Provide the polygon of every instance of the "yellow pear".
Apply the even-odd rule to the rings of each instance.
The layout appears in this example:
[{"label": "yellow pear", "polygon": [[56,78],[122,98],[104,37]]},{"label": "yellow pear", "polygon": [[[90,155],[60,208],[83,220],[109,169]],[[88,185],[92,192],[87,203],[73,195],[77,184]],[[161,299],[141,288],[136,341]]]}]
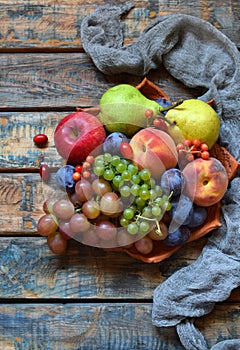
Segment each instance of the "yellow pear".
[{"label": "yellow pear", "polygon": [[193,140],[198,138],[202,143],[206,143],[210,149],[217,140],[219,135],[220,129],[220,120],[218,115],[214,109],[207,103],[201,100],[195,99],[189,99],[183,101],[183,103],[168,111],[166,115],[166,119],[170,122],[168,129],[169,134],[171,135],[174,140],[176,144],[181,142],[185,139]]}]

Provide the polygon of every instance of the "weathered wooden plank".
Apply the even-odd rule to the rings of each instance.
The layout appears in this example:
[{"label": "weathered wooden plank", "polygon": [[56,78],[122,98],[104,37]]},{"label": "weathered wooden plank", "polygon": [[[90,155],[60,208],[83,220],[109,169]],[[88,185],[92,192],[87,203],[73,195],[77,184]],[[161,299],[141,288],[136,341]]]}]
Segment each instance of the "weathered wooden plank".
[{"label": "weathered wooden plank", "polygon": [[[2,237],[0,243],[0,264],[1,268],[0,277],[0,298],[32,298],[36,299],[41,298],[51,299],[58,298],[78,298],[82,299],[97,298],[103,299],[108,298],[119,299],[123,298],[136,299],[148,299],[152,298],[154,288],[166,278],[159,271],[157,264],[152,265],[141,262],[132,258],[121,252],[105,252],[104,250],[91,247],[84,246],[78,243],[70,242],[66,255],[58,256],[52,253],[49,249],[45,238],[32,237],[6,238]],[[173,272],[173,263],[171,267]]]},{"label": "weathered wooden plank", "polygon": [[[20,350],[41,349],[56,350],[60,349],[73,350],[79,349],[84,350],[94,349],[109,350],[131,350],[135,349],[142,350],[182,350],[183,348],[173,327],[167,328],[158,328],[152,325],[151,316],[152,304],[133,303],[111,304],[68,304],[64,305],[58,304],[33,304],[25,305],[17,304],[0,306],[0,345],[2,349],[9,350],[16,349]],[[195,321],[208,341],[209,348],[221,340],[230,339],[239,337],[240,327],[239,313],[240,309],[238,304],[218,305],[212,313]]]},{"label": "weathered wooden plank", "polygon": [[45,199],[48,198],[49,186],[42,182],[39,174],[6,174],[0,173],[1,182],[0,183],[0,223],[0,231],[5,234],[10,232],[16,234],[27,233],[35,233],[38,219],[43,214],[42,205]]},{"label": "weathered wooden plank", "polygon": [[[18,53],[14,54],[1,54],[0,73],[0,108],[20,109],[23,108],[56,108],[66,110],[66,108],[74,110],[77,105],[82,107],[98,105],[102,94],[111,86],[122,82],[137,85],[142,79],[142,77],[136,77],[126,74],[119,75],[110,77],[102,74],[93,64],[86,54],[82,53],[57,53],[53,54],[27,53],[27,54]],[[156,83],[170,93],[170,98],[175,98],[192,96],[201,93],[196,89],[188,89],[179,82],[174,79],[163,69],[159,69],[157,72],[153,71],[149,73],[149,79]]]},{"label": "weathered wooden plank", "polygon": [[[66,0],[60,2],[44,1],[44,5],[40,0],[16,1],[13,4],[11,0],[1,0],[1,13],[0,48],[4,49],[15,48],[62,48],[79,49],[81,45],[80,27],[83,18],[88,15],[99,5],[105,2],[101,0],[97,0],[94,4],[81,0],[77,0],[72,3]],[[238,1],[216,0],[212,1],[202,0],[195,0],[184,2],[180,2],[165,0],[160,2],[156,0],[150,1],[134,0],[135,6],[124,19],[123,25],[125,41],[127,43],[136,39],[147,25],[158,16],[166,14],[180,13],[192,15],[207,20],[240,46],[239,33],[240,26],[239,19],[240,6]]]},{"label": "weathered wooden plank", "polygon": [[52,107],[65,108],[69,106],[73,108],[79,105],[94,105],[98,103],[99,96],[107,89],[107,80],[93,65],[90,60],[85,54],[77,53],[69,54],[1,54],[0,93],[0,107],[20,108],[29,107],[45,107],[49,108]]},{"label": "weathered wooden plank", "polygon": [[[0,298],[13,299],[21,298],[48,299],[62,298],[67,299],[77,298],[84,299],[94,298],[107,299],[151,299],[155,288],[177,270],[194,262],[199,256],[206,241],[205,237],[196,242],[191,242],[183,247],[171,257],[158,264],[147,264],[133,258],[122,252],[105,251],[101,249],[85,246],[77,242],[70,241],[66,254],[59,256],[54,254],[49,250],[45,237],[1,237],[0,244]],[[232,294],[228,301],[240,302],[240,290],[236,289]]]},{"label": "weathered wooden plank", "polygon": [[[38,170],[41,164],[44,163],[48,164],[52,168],[61,166],[63,159],[58,154],[54,145],[54,133],[56,126],[60,120],[68,114],[76,111],[72,110],[73,111],[59,113],[57,112],[46,113],[42,112],[36,113],[0,113],[0,147],[1,151],[0,158],[0,169],[21,169]],[[37,147],[33,141],[33,137],[39,133],[43,133],[48,136],[48,144],[44,147]]]}]

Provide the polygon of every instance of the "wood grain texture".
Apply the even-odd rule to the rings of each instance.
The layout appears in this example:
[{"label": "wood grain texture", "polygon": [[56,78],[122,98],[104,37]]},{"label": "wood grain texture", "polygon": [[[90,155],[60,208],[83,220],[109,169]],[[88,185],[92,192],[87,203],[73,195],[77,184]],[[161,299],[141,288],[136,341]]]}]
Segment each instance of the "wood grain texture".
[{"label": "wood grain texture", "polygon": [[[99,5],[108,2],[104,0],[91,1],[77,0],[70,3],[66,0],[60,1],[45,0],[44,3],[39,0],[15,1],[13,5],[12,0],[1,0],[1,13],[0,46],[1,50],[12,48],[18,49],[41,48],[47,48],[51,49],[55,48],[79,49],[81,46],[81,40],[80,29],[83,18],[88,15]],[[191,15],[207,20],[226,35],[240,47],[239,31],[240,27],[239,18],[240,6],[238,1],[218,0],[211,1],[207,0],[175,1],[173,0],[152,1],[134,0],[134,7],[124,19],[123,24],[124,37],[125,43],[129,43],[139,37],[144,28],[149,24],[158,16],[169,14],[179,13]],[[122,0],[117,3],[125,3]]]},{"label": "wood grain texture", "polygon": [[[24,108],[33,109],[56,108],[59,110],[73,110],[78,106],[85,107],[98,105],[102,94],[111,86],[122,83],[128,83],[134,85],[139,84],[143,78],[125,74],[110,76],[103,75],[93,64],[86,54],[82,53],[60,53],[52,54],[28,53],[24,54],[20,53],[14,54],[1,54],[0,87],[0,108],[20,110]],[[200,89],[191,89],[184,87],[184,85],[172,77],[167,71],[162,68],[157,71],[152,71],[148,73],[148,78],[157,84],[167,92],[172,99],[185,98],[201,94]]]},{"label": "wood grain texture", "polygon": [[[38,170],[41,164],[44,163],[48,164],[50,168],[59,167],[63,164],[63,159],[59,156],[55,148],[54,141],[54,132],[56,127],[60,120],[70,113],[73,113],[77,110],[73,110],[70,112],[52,112],[46,113],[42,112],[36,113],[1,113],[0,118],[0,147],[1,151],[0,158],[0,170],[9,169],[13,170],[18,169]],[[49,137],[46,147],[39,147],[34,144],[33,137],[41,132]]]},{"label": "wood grain texture", "polygon": [[[30,350],[34,349],[43,350],[87,350],[91,349],[114,350],[183,350],[184,348],[180,343],[174,328],[158,328],[153,326],[151,322],[152,303],[125,303],[115,304],[111,303],[103,304],[79,303],[77,304],[44,304],[40,305],[36,304],[23,305],[17,304],[0,306],[0,347],[5,350]],[[196,324],[203,333],[208,341],[209,348],[220,341],[237,337],[240,330],[240,325],[237,321],[237,316],[240,311],[239,305],[230,304],[227,310],[221,306],[217,306],[212,313],[196,321]]]},{"label": "wood grain texture", "polygon": [[0,264],[1,268],[0,279],[0,298],[14,299],[18,298],[49,299],[72,299],[76,298],[83,299],[92,299],[96,298],[101,299],[148,299],[152,298],[154,288],[166,277],[160,273],[157,265],[145,264],[131,258],[122,253],[110,252],[106,252],[100,249],[84,246],[76,242],[69,242],[69,247],[66,254],[59,256],[52,253],[49,249],[45,238],[33,237],[2,238],[0,246]]},{"label": "wood grain texture", "polygon": [[[58,121],[67,114],[74,111],[77,106],[85,107],[97,105],[101,96],[110,86],[123,82],[137,85],[143,78],[124,74],[109,77],[100,73],[82,50],[80,34],[81,20],[99,5],[104,4],[107,0],[75,0],[47,0],[43,2],[39,0],[0,0],[0,7],[0,68],[0,262],[0,350],[83,350],[95,349],[108,350],[183,350],[174,328],[158,329],[151,324],[153,290],[176,271],[195,262],[202,250],[209,235],[186,245],[168,259],[157,264],[149,264],[136,260],[121,252],[113,252],[85,246],[70,240],[66,254],[58,256],[50,251],[45,237],[38,237],[36,227],[39,217],[43,214],[42,203],[51,194],[51,185],[54,181],[54,172],[63,162],[57,154],[53,142],[53,132]],[[189,1],[161,0],[135,0],[135,6],[123,19],[124,45],[138,38],[143,29],[160,14],[183,13],[199,17],[208,21],[225,34],[240,48],[240,2],[233,0],[193,0]],[[240,331],[240,289],[234,289],[227,301],[215,305],[213,312],[195,321],[196,325],[207,338],[209,348],[219,341],[239,337]],[[188,89],[162,69],[149,72],[148,78],[160,86],[173,100],[200,96],[203,92],[199,89]],[[48,164],[53,171],[50,184],[43,184],[38,173],[39,165],[44,162]],[[39,149],[33,144],[32,137],[41,131],[49,136],[49,146]]]},{"label": "wood grain texture", "polygon": [[[45,237],[37,237],[1,237],[0,244],[0,298],[11,299],[69,299],[91,300],[98,299],[111,299],[147,300],[152,299],[154,290],[157,286],[176,271],[195,262],[207,240],[204,238],[186,245],[171,257],[158,264],[148,264],[132,258],[121,252],[112,252],[92,247],[84,246],[76,241],[69,241],[68,250],[64,255],[55,255],[49,249]],[[231,295],[228,302],[240,302],[240,290],[236,289]]]}]

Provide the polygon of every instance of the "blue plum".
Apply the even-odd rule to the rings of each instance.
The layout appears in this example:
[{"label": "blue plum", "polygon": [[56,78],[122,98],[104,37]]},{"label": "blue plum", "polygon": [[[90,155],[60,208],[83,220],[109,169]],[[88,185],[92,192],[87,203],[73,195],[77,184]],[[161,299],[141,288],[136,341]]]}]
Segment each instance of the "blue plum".
[{"label": "blue plum", "polygon": [[70,165],[64,165],[57,171],[56,176],[56,182],[60,189],[65,190],[66,190],[67,193],[74,193],[75,187],[75,181],[74,181],[72,176],[75,171],[75,170],[74,166]]},{"label": "blue plum", "polygon": [[179,197],[177,197],[173,199],[171,203],[172,207],[170,212],[172,217],[172,222],[170,225],[170,232],[172,227],[176,228],[179,226],[184,225],[188,225],[191,219],[193,211],[193,203],[189,197],[183,194]]},{"label": "blue plum", "polygon": [[176,196],[180,195],[185,185],[185,179],[182,173],[179,169],[173,168],[167,170],[162,174],[160,182],[160,185],[163,190],[166,194],[170,194],[172,191],[172,196]]},{"label": "blue plum", "polygon": [[128,142],[128,139],[126,135],[120,132],[113,132],[107,136],[103,144],[103,149],[104,153],[108,153],[117,155],[121,156],[120,147],[121,143],[124,142]]},{"label": "blue plum", "polygon": [[192,214],[188,223],[188,227],[193,228],[201,226],[206,220],[207,218],[207,209],[204,207],[199,206],[195,204],[193,206],[193,210]]},{"label": "blue plum", "polygon": [[167,237],[163,240],[163,243],[169,246],[173,246],[172,247],[181,245],[185,244],[188,240],[190,236],[190,229],[186,226],[181,226],[173,232],[169,233]]}]

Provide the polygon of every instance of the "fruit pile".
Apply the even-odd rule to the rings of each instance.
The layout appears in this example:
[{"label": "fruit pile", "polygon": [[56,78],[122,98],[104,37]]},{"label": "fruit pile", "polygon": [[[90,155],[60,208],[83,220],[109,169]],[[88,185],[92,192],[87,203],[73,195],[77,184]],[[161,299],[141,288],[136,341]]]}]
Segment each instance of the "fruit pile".
[{"label": "fruit pile", "polygon": [[[219,202],[223,196],[228,186],[228,177],[225,169],[221,162],[210,156],[210,149],[217,139],[220,126],[219,119],[214,109],[208,104],[202,101],[192,99],[173,103],[164,98],[149,100],[136,88],[127,84],[121,84],[107,90],[100,99],[100,112],[98,117],[84,111],[79,111],[63,118],[56,127],[54,140],[57,151],[65,159],[65,164],[56,171],[54,182],[61,194],[59,198],[47,198],[43,205],[44,214],[38,221],[38,231],[40,235],[47,236],[48,245],[55,254],[62,254],[67,248],[67,240],[73,239],[87,245],[103,248],[133,247],[140,254],[146,255],[151,253],[159,241],[167,247],[181,246],[189,240],[192,229],[203,225],[207,218],[207,208]],[[46,164],[39,171],[44,181],[49,181],[50,175]],[[38,144],[42,146],[42,135]],[[38,137],[33,140],[37,145]]]}]

